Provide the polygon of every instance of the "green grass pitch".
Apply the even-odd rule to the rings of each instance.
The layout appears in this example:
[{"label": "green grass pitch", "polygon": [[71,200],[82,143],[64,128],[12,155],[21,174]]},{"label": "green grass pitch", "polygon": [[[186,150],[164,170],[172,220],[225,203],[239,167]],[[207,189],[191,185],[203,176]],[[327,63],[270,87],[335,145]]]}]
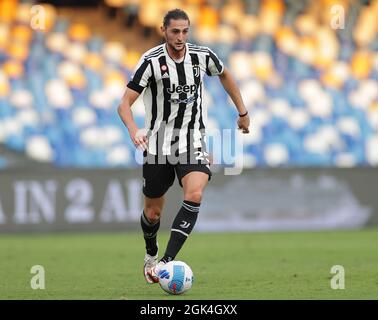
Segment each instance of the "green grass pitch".
[{"label": "green grass pitch", "polygon": [[[258,299],[378,299],[378,229],[369,229],[359,231],[240,233],[193,233],[185,244],[177,259],[185,261],[192,267],[195,277],[194,285],[190,291],[181,296],[171,296],[162,291],[159,285],[147,285],[141,273],[144,254],[144,243],[140,233],[92,233],[37,235],[0,235],[0,299]],[[333,275],[330,268],[334,265],[343,265],[345,272],[345,289],[331,290],[330,282]],[[43,265],[45,272],[45,289],[32,290],[30,285],[33,275],[30,268],[34,265]],[[159,234],[160,254],[163,252],[169,236],[168,232]]]}]

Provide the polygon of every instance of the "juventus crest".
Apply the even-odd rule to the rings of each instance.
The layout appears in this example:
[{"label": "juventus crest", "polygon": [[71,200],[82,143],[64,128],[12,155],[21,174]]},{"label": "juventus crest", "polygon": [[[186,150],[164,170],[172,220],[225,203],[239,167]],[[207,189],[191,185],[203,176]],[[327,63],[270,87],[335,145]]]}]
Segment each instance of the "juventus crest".
[{"label": "juventus crest", "polygon": [[201,76],[200,75],[200,66],[198,65],[193,65],[194,76],[197,77]]}]

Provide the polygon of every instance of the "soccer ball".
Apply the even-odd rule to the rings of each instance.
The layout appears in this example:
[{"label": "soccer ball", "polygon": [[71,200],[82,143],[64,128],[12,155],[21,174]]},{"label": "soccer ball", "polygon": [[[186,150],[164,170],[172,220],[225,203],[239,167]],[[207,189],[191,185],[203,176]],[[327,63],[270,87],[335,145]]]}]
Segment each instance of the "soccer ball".
[{"label": "soccer ball", "polygon": [[174,260],[167,263],[159,270],[158,275],[160,287],[165,291],[171,294],[176,295],[181,294],[187,291],[192,287],[193,279],[193,273],[190,267],[185,263],[181,261],[174,261]]}]

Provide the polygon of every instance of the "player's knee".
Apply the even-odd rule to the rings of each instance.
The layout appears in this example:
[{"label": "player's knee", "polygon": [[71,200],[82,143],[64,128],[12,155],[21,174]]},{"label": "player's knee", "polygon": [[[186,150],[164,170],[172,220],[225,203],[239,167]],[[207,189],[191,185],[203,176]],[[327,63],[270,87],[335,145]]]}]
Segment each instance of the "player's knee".
[{"label": "player's knee", "polygon": [[160,218],[161,214],[161,208],[157,206],[150,206],[145,208],[145,213],[146,217],[150,223],[153,223],[157,222]]},{"label": "player's knee", "polygon": [[197,203],[200,203],[202,199],[202,190],[194,190],[190,192],[187,192],[184,196],[185,200]]}]

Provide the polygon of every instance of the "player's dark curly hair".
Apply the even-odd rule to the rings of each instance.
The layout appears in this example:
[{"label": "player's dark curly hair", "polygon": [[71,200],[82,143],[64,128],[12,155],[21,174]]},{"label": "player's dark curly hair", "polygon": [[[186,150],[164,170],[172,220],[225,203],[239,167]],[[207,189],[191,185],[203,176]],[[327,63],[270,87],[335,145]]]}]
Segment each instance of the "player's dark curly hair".
[{"label": "player's dark curly hair", "polygon": [[176,20],[181,20],[179,19],[186,20],[189,22],[190,25],[190,21],[188,15],[183,10],[179,9],[174,9],[169,11],[168,11],[164,17],[163,24],[164,28],[165,27],[169,26],[170,22],[171,19]]}]

